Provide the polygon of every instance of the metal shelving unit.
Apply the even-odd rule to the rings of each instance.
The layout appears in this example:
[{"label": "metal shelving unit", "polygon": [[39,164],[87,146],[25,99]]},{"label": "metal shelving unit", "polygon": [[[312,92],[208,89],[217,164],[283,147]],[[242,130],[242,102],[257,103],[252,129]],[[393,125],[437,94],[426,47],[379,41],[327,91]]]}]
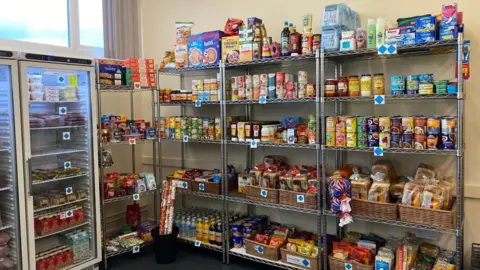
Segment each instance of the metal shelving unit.
[{"label": "metal shelving unit", "polygon": [[[324,91],[326,61],[335,63],[335,76],[341,76],[343,61],[386,59],[411,56],[452,53],[456,53],[459,60],[463,58],[463,33],[459,33],[459,39],[452,41],[437,41],[429,43],[402,46],[398,46],[396,55],[378,55],[377,49],[364,49],[346,52],[326,52],[322,50],[311,56],[285,57],[241,63],[226,64],[222,62],[218,65],[205,67],[174,69],[159,69],[157,75],[176,75],[181,77],[192,72],[198,76],[201,72],[219,69],[221,82],[221,89],[225,89],[226,81],[226,70],[237,70],[242,67],[248,69],[263,65],[288,63],[290,61],[314,61],[315,69],[316,98],[267,100],[267,104],[294,104],[314,103],[317,122],[317,135],[316,144],[310,145],[265,143],[260,141],[257,147],[273,147],[315,150],[315,159],[317,170],[323,172],[317,175],[320,187],[325,187],[327,180],[326,170],[321,168],[321,164],[326,164],[326,158],[330,153],[335,152],[335,168],[339,168],[343,161],[343,154],[353,151],[358,152],[373,153],[374,148],[325,147],[325,106],[334,105],[335,116],[341,115],[344,102],[373,102],[374,97],[324,97]],[[393,96],[386,96],[386,103],[399,101],[456,100],[457,104],[458,128],[458,149],[452,150],[383,149],[386,155],[401,154],[455,156],[457,176],[456,227],[451,229],[439,228],[434,225],[428,226],[395,220],[386,220],[354,215],[354,220],[358,220],[375,223],[456,235],[457,268],[461,269],[463,265],[463,144],[463,81],[458,79],[458,94],[411,95]],[[223,224],[227,224],[228,204],[233,202],[284,210],[317,216],[317,228],[319,237],[318,242],[326,241],[328,216],[336,217],[331,213],[327,203],[327,193],[326,188],[318,188],[318,210],[313,210],[245,199],[244,197],[227,194],[227,180],[222,187],[222,194],[226,194],[212,197],[222,201],[224,210],[223,219]],[[247,167],[251,165],[252,151],[249,147],[250,143],[246,142],[230,141],[226,135],[227,127],[227,105],[244,105],[248,122],[251,116],[251,106],[260,102],[255,100],[247,100],[233,101],[225,100],[225,94],[222,90],[220,105],[220,116],[222,120],[222,141],[216,142],[221,144],[221,155],[223,171],[223,179],[227,179],[226,170],[228,162],[227,151],[228,146],[240,145],[247,146]],[[224,263],[228,264],[230,255],[285,269],[299,269],[294,266],[261,258],[246,254],[244,249],[231,249],[228,237],[224,237],[223,249]],[[182,106],[182,117],[185,106],[193,105],[194,102],[159,103],[158,113],[161,106]],[[320,256],[319,269],[328,269],[328,252],[323,252]],[[197,192],[181,193],[196,196],[206,196]],[[461,60],[455,68],[461,75]],[[229,235],[229,227],[224,225],[224,235]],[[207,143],[200,140],[195,141],[190,139],[187,143]],[[184,142],[182,148],[182,167],[184,167]],[[338,234],[342,234],[341,230],[337,230]],[[162,163],[160,158],[160,169]]]},{"label": "metal shelving unit", "polygon": [[[110,97],[114,97],[115,93],[129,94],[130,106],[130,119],[135,119],[134,110],[134,95],[138,93],[151,93],[151,100],[158,100],[159,93],[156,87],[140,87],[121,85],[103,85],[99,84],[99,65],[97,61],[96,65],[97,85],[98,118],[100,127],[100,120],[102,116],[102,94],[108,95]],[[103,181],[105,173],[105,167],[103,167],[103,162],[100,162],[99,177],[101,184],[101,201],[102,223],[102,229],[104,237],[102,239],[103,256],[104,268],[107,269],[108,267],[107,259],[131,251],[131,249],[120,252],[108,253],[106,247],[106,241],[107,219],[105,215],[105,210],[106,204],[122,201],[130,200],[134,201],[135,194],[121,197],[117,197],[109,199],[104,199],[104,188]],[[99,128],[98,133],[98,139],[100,160],[102,160],[102,154],[106,148],[121,145],[130,147],[132,152],[131,158],[132,160],[132,173],[136,173],[136,144],[152,144],[153,167],[152,171],[157,182],[157,187],[159,186],[157,174],[157,167],[158,165],[156,159],[157,144],[158,140],[136,140],[134,144],[126,141],[111,143],[113,142],[104,142],[101,135],[101,131]],[[154,195],[154,217],[157,222],[158,220],[158,213],[157,209],[158,201],[158,189],[140,193],[138,193],[139,197],[150,195]],[[151,111],[152,115],[151,122],[152,128],[155,124],[156,119],[156,112],[157,102],[151,102],[152,109]]]}]

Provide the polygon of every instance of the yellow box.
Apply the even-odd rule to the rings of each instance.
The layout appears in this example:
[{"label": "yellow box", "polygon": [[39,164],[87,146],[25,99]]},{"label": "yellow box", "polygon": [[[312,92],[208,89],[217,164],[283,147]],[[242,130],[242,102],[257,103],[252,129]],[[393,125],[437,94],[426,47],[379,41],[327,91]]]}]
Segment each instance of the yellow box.
[{"label": "yellow box", "polygon": [[239,49],[240,46],[239,41],[239,37],[237,36],[231,36],[227,37],[223,37],[222,40],[222,60],[226,63],[234,63],[239,62],[240,58],[240,54]]}]

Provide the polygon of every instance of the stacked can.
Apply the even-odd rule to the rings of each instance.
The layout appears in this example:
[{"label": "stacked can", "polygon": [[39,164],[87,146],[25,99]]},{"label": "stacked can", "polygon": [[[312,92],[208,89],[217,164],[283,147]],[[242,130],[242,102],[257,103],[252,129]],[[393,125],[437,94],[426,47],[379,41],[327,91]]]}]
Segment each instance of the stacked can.
[{"label": "stacked can", "polygon": [[418,76],[416,75],[410,75],[406,77],[406,86],[407,94],[412,94],[410,95],[417,94],[418,94],[419,86]]},{"label": "stacked can", "polygon": [[391,79],[391,94],[394,95],[401,95],[405,94],[405,76],[392,76]]},{"label": "stacked can", "polygon": [[327,117],[326,120],[326,131],[325,142],[326,146],[335,146],[336,144],[336,133],[335,135],[338,120],[337,117]]},{"label": "stacked can", "polygon": [[439,139],[441,130],[441,117],[433,116],[427,118],[427,148],[430,149],[438,149],[440,145],[439,143]]},{"label": "stacked can", "polygon": [[192,100],[194,101],[198,100],[198,93],[197,80],[192,80]]},{"label": "stacked can", "polygon": [[346,146],[346,117],[338,117],[337,120],[335,131],[335,145],[338,146],[342,147]]},{"label": "stacked can", "polygon": [[260,94],[260,75],[257,74],[252,76],[253,78],[253,100],[259,100]]},{"label": "stacked can", "polygon": [[398,116],[393,116],[395,117],[391,117],[390,122],[391,126],[390,127],[390,148],[401,148],[402,134],[402,117]]},{"label": "stacked can", "polygon": [[361,148],[365,148],[368,147],[368,134],[369,128],[368,121],[368,117],[357,117],[356,119],[357,139],[357,147]]},{"label": "stacked can", "polygon": [[443,117],[441,121],[442,143],[442,149],[448,149],[448,150],[457,148],[456,147],[456,126],[457,118],[455,117]]},{"label": "stacked can", "polygon": [[269,73],[268,76],[268,99],[275,99],[276,97],[276,74],[274,73]]},{"label": "stacked can", "polygon": [[243,76],[238,76],[237,79],[238,99],[240,100],[244,100],[245,99],[246,77],[245,75],[241,75]]},{"label": "stacked can", "polygon": [[432,94],[434,93],[433,74],[420,74],[418,75],[419,83],[419,87],[418,94],[422,95],[423,94]]},{"label": "stacked can", "polygon": [[253,76],[251,75],[246,75],[246,83],[245,92],[245,96],[247,100],[252,100],[253,98]]},{"label": "stacked can", "polygon": [[390,117],[379,117],[379,142],[378,146],[382,148],[390,148],[391,142],[391,133],[390,135],[391,127],[391,121]]},{"label": "stacked can", "polygon": [[368,129],[368,146],[371,147],[378,147],[379,145],[379,118],[377,117],[368,117],[367,121]]},{"label": "stacked can", "polygon": [[268,74],[264,73],[265,74],[260,74],[260,96],[267,97],[268,97]]},{"label": "stacked can", "polygon": [[[283,99],[285,94],[284,83],[285,85],[285,73],[283,72],[277,72],[276,75],[276,98],[281,99]],[[270,93],[270,88],[269,90],[269,95]]]},{"label": "stacked can", "polygon": [[349,147],[356,147],[357,145],[357,134],[356,130],[357,124],[357,119],[354,117],[347,117],[345,118],[346,134],[346,146]]},{"label": "stacked can", "polygon": [[211,99],[211,93],[212,87],[211,80],[213,79],[205,79],[203,83],[203,95],[201,100],[206,101],[210,101]]},{"label": "stacked can", "polygon": [[306,86],[308,82],[308,76],[307,71],[298,71],[298,83],[297,94],[298,98],[306,98]]}]

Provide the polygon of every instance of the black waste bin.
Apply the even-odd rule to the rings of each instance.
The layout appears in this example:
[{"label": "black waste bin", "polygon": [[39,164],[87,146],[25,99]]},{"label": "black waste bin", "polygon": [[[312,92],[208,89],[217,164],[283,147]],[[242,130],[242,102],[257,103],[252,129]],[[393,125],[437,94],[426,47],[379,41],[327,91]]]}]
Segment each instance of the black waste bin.
[{"label": "black waste bin", "polygon": [[157,227],[151,230],[151,234],[154,242],[154,249],[156,261],[159,264],[169,264],[176,261],[176,241],[179,230],[178,227],[174,226],[171,234],[165,235],[159,235],[159,228]]}]

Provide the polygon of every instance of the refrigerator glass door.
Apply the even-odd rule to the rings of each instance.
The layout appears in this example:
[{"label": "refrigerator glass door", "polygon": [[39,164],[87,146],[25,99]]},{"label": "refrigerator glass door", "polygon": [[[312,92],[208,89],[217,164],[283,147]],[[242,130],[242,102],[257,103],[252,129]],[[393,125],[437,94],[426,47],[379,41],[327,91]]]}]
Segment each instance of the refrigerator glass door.
[{"label": "refrigerator glass door", "polygon": [[21,141],[21,136],[20,132],[21,128],[18,87],[17,65],[15,60],[4,60],[0,59],[0,255],[7,253],[9,255],[4,260],[0,260],[0,268],[17,269],[21,269],[23,262],[28,267],[28,259],[22,259],[22,255],[19,248],[23,246],[20,242],[21,231],[25,232],[26,228],[25,224],[20,224],[18,220],[26,220],[23,211],[20,217],[19,206],[19,202],[17,194],[18,189],[23,190],[23,173],[21,167],[17,168],[17,164],[21,166],[21,156],[16,154],[22,152],[21,144],[17,146],[14,141]]},{"label": "refrigerator glass door", "polygon": [[[92,92],[93,80],[93,67],[88,67],[31,62],[21,62],[21,90],[24,132],[24,152],[28,187],[27,204],[28,214],[30,254],[35,254],[36,258],[30,264],[32,269],[49,268],[52,264],[63,269],[86,267],[101,260],[100,245],[99,186],[96,180],[98,166],[96,146],[96,127],[94,106],[95,98]],[[68,259],[51,261],[55,257]],[[64,265],[58,265],[59,261]]]}]

